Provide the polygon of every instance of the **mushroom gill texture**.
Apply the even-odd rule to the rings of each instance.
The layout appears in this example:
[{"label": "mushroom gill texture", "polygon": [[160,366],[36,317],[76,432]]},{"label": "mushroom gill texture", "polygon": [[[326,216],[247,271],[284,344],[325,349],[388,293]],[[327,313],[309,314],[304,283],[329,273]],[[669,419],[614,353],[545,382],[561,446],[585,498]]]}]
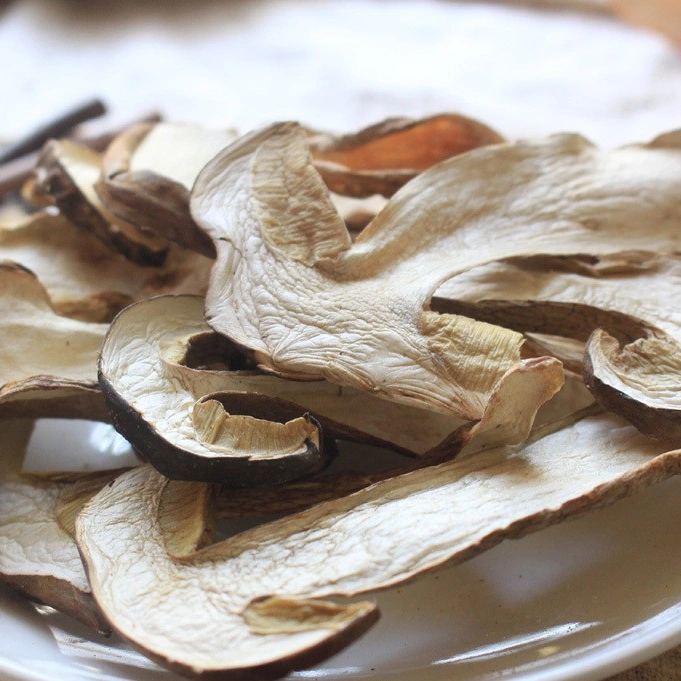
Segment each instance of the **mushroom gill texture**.
[{"label": "mushroom gill texture", "polygon": [[529,258],[491,263],[453,278],[438,289],[432,303],[436,309],[463,313],[517,330],[570,336],[587,342],[584,360],[584,375],[588,386],[605,407],[625,417],[647,435],[664,439],[678,439],[681,434],[681,316],[675,304],[681,295],[681,258],[674,255],[664,256],[645,251],[631,251],[599,257],[587,256],[557,258],[539,254]]},{"label": "mushroom gill texture", "polygon": [[206,318],[212,327],[252,351],[262,367],[289,377],[322,377],[331,382],[372,392],[376,395],[476,421],[481,418],[503,375],[521,365],[522,335],[460,315],[438,314],[429,308],[430,297],[440,284],[458,273],[492,260],[531,253],[602,253],[655,246],[656,250],[669,252],[679,248],[681,208],[681,154],[670,140],[602,152],[578,135],[560,134],[541,141],[491,145],[457,156],[423,172],[397,192],[353,244],[328,195],[328,191],[311,162],[305,131],[294,124],[278,124],[243,137],[211,161],[198,177],[192,195],[192,216],[214,241],[217,255],[206,300]]},{"label": "mushroom gill texture", "polygon": [[13,263],[1,262],[0,267],[0,309],[2,313],[0,324],[0,416],[41,416],[108,419],[98,386],[96,369],[99,351],[107,326],[103,324],[88,323],[60,316],[53,309],[47,293],[33,273]]},{"label": "mushroom gill texture", "polygon": [[30,597],[55,608],[101,631],[111,631],[93,599],[75,540],[60,526],[57,516],[57,507],[61,493],[70,487],[69,483],[21,475],[21,466],[32,429],[32,421],[24,419],[2,421],[0,425],[0,466],[2,473],[0,480],[0,579]]},{"label": "mushroom gill texture", "polygon": [[[538,438],[521,448],[497,447],[376,483],[366,489],[246,531],[181,558],[173,558],[165,547],[159,521],[164,495],[195,495],[203,489],[200,483],[184,483],[180,491],[150,466],[142,466],[122,476],[92,499],[77,518],[76,534],[97,601],[114,628],[153,659],[190,676],[216,678],[271,678],[336,651],[376,618],[371,603],[330,604],[326,599],[333,596],[348,597],[395,585],[444,564],[465,560],[507,538],[519,536],[611,502],[646,485],[680,471],[681,453],[642,435],[615,415],[588,416]],[[172,506],[181,514],[188,505],[179,502]]]},{"label": "mushroom gill texture", "polygon": [[[324,462],[318,434],[305,414],[321,425],[325,436],[385,446],[404,454],[429,459],[452,456],[471,439],[520,443],[527,437],[537,411],[563,384],[563,371],[554,359],[530,360],[505,375],[481,420],[472,424],[451,415],[384,400],[352,387],[341,388],[326,381],[293,381],[239,366],[244,363],[236,348],[203,321],[203,298],[187,296],[163,296],[129,306],[113,321],[102,346],[99,364],[99,380],[117,428],[149,462],[168,477],[222,482],[232,485],[280,482],[312,471]],[[522,393],[522,404],[510,403]]]}]

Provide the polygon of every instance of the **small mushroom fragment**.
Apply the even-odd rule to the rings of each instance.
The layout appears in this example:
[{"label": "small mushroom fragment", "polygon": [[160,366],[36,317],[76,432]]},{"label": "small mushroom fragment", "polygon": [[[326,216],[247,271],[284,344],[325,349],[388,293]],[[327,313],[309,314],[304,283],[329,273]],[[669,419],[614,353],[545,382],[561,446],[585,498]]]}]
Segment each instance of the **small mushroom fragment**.
[{"label": "small mushroom fragment", "polygon": [[68,483],[20,475],[20,468],[31,430],[32,422],[24,420],[4,420],[1,425],[0,446],[4,473],[0,482],[0,579],[31,598],[36,599],[101,631],[111,631],[93,599],[83,565],[74,539],[59,526],[56,512],[58,501],[63,491],[70,487]]},{"label": "small mushroom fragment", "polygon": [[14,217],[0,220],[0,259],[12,260],[34,272],[48,292],[54,308],[58,314],[86,321],[107,322],[121,309],[134,300],[163,293],[183,293],[204,294],[212,261],[195,253],[171,247],[164,265],[158,268],[141,267],[118,254],[114,254],[97,239],[79,229],[62,215],[46,211]]},{"label": "small mushroom fragment", "polygon": [[214,258],[214,250],[211,240],[195,224],[189,212],[189,195],[196,177],[208,161],[238,137],[234,130],[213,130],[194,125],[161,122],[156,124],[141,124],[130,128],[113,141],[105,153],[102,164],[102,176],[97,184],[97,191],[111,211],[126,220],[186,248]]},{"label": "small mushroom fragment", "polygon": [[518,450],[499,447],[380,482],[356,493],[238,534],[177,561],[167,554],[159,528],[160,506],[165,495],[175,496],[174,485],[148,465],[129,472],[101,492],[88,504],[77,519],[77,537],[98,603],[119,633],[160,663],[188,675],[227,678],[270,678],[311,662],[305,657],[331,654],[374,620],[375,611],[369,603],[333,606],[318,599],[352,596],[396,585],[438,566],[463,561],[507,538],[520,536],[608,503],[679,471],[681,453],[644,437],[612,414],[583,418]]},{"label": "small mushroom fragment", "polygon": [[673,304],[681,297],[681,258],[637,251],[596,258],[554,258],[542,256],[490,264],[467,272],[445,283],[436,293],[433,304],[436,309],[468,314],[476,318],[522,330],[564,335],[587,341],[584,365],[585,381],[601,404],[625,417],[643,432],[654,437],[678,439],[681,435],[681,319]]},{"label": "small mushroom fragment", "polygon": [[0,299],[0,417],[18,416],[35,417],[41,416],[85,418],[108,420],[97,382],[96,370],[98,354],[107,326],[102,324],[87,323],[60,316],[54,312],[47,293],[33,273],[13,263],[0,263],[0,290],[4,291]]},{"label": "small mushroom fragment", "polygon": [[315,166],[330,190],[339,194],[358,197],[366,197],[376,194],[389,197],[420,172],[443,160],[479,147],[504,141],[499,134],[479,121],[456,114],[442,114],[422,119],[394,118],[375,124],[356,133],[337,137],[322,133],[311,136],[309,142]]},{"label": "small mushroom fragment", "polygon": [[354,243],[328,198],[328,191],[311,163],[305,131],[293,124],[278,124],[240,139],[210,162],[198,177],[192,196],[192,216],[213,238],[218,253],[206,299],[206,319],[213,328],[252,352],[260,365],[287,377],[322,377],[339,385],[356,387],[390,399],[478,421],[505,372],[520,365],[521,335],[457,315],[438,314],[427,307],[438,284],[467,269],[500,258],[539,252],[602,253],[653,245],[666,253],[680,248],[681,190],[681,152],[669,142],[602,152],[577,135],[563,134],[542,141],[492,145],[455,157],[421,173],[397,193]]},{"label": "small mushroom fragment", "polygon": [[[189,296],[169,296],[143,301],[127,308],[114,320],[102,346],[99,369],[101,387],[117,428],[149,462],[168,477],[223,482],[233,485],[283,481],[313,470],[321,463],[320,455],[305,448],[317,437],[305,413],[323,426],[325,435],[389,447],[410,456],[449,457],[474,437],[499,438],[518,443],[526,438],[538,408],[558,390],[563,380],[561,366],[554,360],[532,360],[513,370],[502,380],[488,410],[476,424],[466,423],[454,416],[379,399],[366,392],[321,381],[292,381],[250,370],[230,370],[229,361],[240,362],[235,348],[203,322],[203,299]],[[505,409],[508,397],[517,395],[518,386],[525,389],[521,408]],[[250,439],[237,447],[233,437]],[[295,439],[284,444],[294,427]],[[306,447],[298,453],[292,442]],[[259,455],[248,449],[257,443]],[[279,423],[289,422],[285,429]]]},{"label": "small mushroom fragment", "polygon": [[36,168],[36,185],[39,190],[50,196],[62,213],[75,224],[94,235],[112,250],[141,265],[159,265],[163,263],[170,243],[156,236],[143,233],[138,227],[117,217],[109,211],[96,194],[95,187],[101,173],[101,154],[82,144],[69,140],[53,140],[45,144]]}]

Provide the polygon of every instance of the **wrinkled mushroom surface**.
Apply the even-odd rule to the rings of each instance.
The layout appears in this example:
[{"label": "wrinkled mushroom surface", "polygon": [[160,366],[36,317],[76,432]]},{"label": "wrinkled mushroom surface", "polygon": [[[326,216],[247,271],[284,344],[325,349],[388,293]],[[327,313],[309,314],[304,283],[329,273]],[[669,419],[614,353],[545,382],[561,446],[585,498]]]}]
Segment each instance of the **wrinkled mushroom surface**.
[{"label": "wrinkled mushroom surface", "polygon": [[[100,383],[118,429],[148,461],[169,477],[218,481],[233,484],[261,479],[271,483],[282,480],[288,465],[292,478],[315,466],[310,453],[298,454],[289,446],[267,453],[267,444],[276,421],[297,421],[308,412],[323,427],[326,436],[386,446],[411,456],[452,456],[472,438],[522,442],[527,436],[536,412],[560,387],[564,378],[559,363],[553,360],[530,360],[504,377],[481,420],[471,425],[454,416],[379,399],[368,393],[352,388],[341,388],[325,381],[292,381],[251,370],[231,370],[230,362],[241,362],[236,350],[203,321],[203,299],[193,296],[166,296],[138,303],[124,310],[113,323],[103,344],[99,365]],[[252,437],[264,438],[253,451],[229,443],[231,437],[241,437],[241,418],[258,417],[248,423]],[[519,390],[524,391],[522,405],[515,402]],[[302,433],[304,442],[312,437],[306,426]],[[270,470],[276,462],[277,471]]]},{"label": "wrinkled mushroom surface", "polygon": [[603,253],[652,245],[664,252],[679,248],[681,154],[676,147],[653,144],[602,152],[578,135],[561,134],[542,141],[493,145],[450,159],[422,173],[400,190],[354,242],[328,199],[328,191],[311,164],[304,131],[292,124],[280,124],[244,137],[209,163],[197,180],[192,197],[192,215],[214,240],[218,254],[207,296],[206,315],[211,326],[253,352],[261,365],[287,376],[320,376],[340,385],[350,385],[388,398],[479,420],[502,375],[519,364],[522,336],[457,315],[438,314],[428,309],[429,299],[439,284],[459,272],[492,260],[534,252]]},{"label": "wrinkled mushroom surface", "polygon": [[467,559],[507,537],[516,537],[615,500],[645,485],[678,472],[681,454],[641,435],[612,414],[588,417],[518,449],[499,447],[383,481],[351,495],[247,531],[178,560],[167,554],[159,527],[159,505],[165,494],[173,495],[173,484],[147,465],[124,475],[94,498],[77,519],[77,537],[98,603],[119,633],[163,664],[193,676],[222,672],[225,678],[265,677],[307,664],[306,653],[330,638],[347,643],[345,626],[363,628],[373,617],[370,604],[340,605],[335,610],[320,600],[333,596],[349,596],[396,585],[434,567]]},{"label": "wrinkled mushroom surface", "polygon": [[87,323],[60,316],[54,312],[47,293],[33,273],[14,263],[0,263],[0,308],[2,312],[0,324],[0,416],[27,416],[80,417],[96,419],[107,417],[98,387],[96,370],[99,351],[107,326],[102,324]]}]

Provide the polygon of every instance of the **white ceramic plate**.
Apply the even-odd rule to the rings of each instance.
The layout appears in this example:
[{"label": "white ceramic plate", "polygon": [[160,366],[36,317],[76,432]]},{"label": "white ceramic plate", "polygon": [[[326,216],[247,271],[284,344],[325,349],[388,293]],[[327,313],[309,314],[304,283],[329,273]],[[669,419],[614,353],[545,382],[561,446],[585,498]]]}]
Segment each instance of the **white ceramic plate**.
[{"label": "white ceramic plate", "polygon": [[[290,679],[321,679],[331,681],[367,678],[389,681],[488,681],[500,679],[531,681],[597,681],[640,662],[681,641],[681,480],[672,479],[608,508],[516,541],[509,541],[460,566],[436,572],[409,585],[377,594],[383,618],[366,636],[322,666],[290,675]],[[180,679],[138,654],[116,637],[106,639],[46,607],[34,606],[9,589],[0,590],[0,678],[39,681],[151,681]],[[86,455],[88,449],[118,465],[125,460],[125,449],[104,425],[60,424],[56,437],[53,424],[34,435],[28,460],[38,468],[58,442],[61,452],[72,446]],[[357,447],[345,451],[357,460],[364,450]]]}]

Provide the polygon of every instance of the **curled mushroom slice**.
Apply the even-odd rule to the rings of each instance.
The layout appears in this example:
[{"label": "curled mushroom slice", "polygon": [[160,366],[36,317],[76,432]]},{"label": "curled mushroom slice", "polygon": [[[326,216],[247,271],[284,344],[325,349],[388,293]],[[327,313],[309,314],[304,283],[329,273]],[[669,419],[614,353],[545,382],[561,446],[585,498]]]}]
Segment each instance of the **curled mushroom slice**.
[{"label": "curled mushroom slice", "polygon": [[378,395],[474,420],[479,419],[503,374],[520,364],[522,336],[457,315],[438,314],[428,308],[430,297],[441,282],[480,263],[530,252],[597,253],[654,245],[665,252],[679,248],[681,154],[674,146],[650,145],[602,152],[577,135],[561,134],[542,141],[492,145],[452,158],[422,173],[396,193],[354,243],[329,200],[328,191],[311,164],[304,131],[292,124],[280,124],[244,137],[216,157],[199,176],[192,195],[192,215],[214,240],[218,254],[206,300],[206,317],[211,326],[253,352],[261,365],[286,376],[321,376],[334,383],[356,387]]},{"label": "curled mushroom slice", "polygon": [[112,250],[141,265],[161,265],[168,251],[168,242],[156,236],[143,233],[138,227],[117,217],[109,211],[96,194],[95,187],[101,173],[101,154],[71,140],[52,140],[44,146],[36,168],[36,183],[39,189],[51,197],[61,212],[77,225],[93,234]]},{"label": "curled mushroom slice", "polygon": [[315,166],[331,190],[343,195],[366,197],[375,194],[390,196],[418,173],[443,160],[482,146],[502,142],[503,138],[492,129],[476,120],[455,114],[443,114],[422,119],[394,118],[375,124],[356,133],[339,137],[323,134],[311,135],[310,144]]},{"label": "curled mushroom slice", "polygon": [[489,264],[463,274],[447,282],[437,291],[433,304],[436,309],[454,311],[521,330],[567,335],[587,341],[584,366],[585,380],[603,406],[624,416],[645,433],[658,438],[681,438],[681,404],[678,399],[681,389],[681,317],[672,307],[681,295],[681,258],[638,251],[600,257],[555,258],[537,255],[531,258]]},{"label": "curled mushroom slice", "polygon": [[[550,359],[530,361],[508,373],[481,419],[473,425],[453,416],[379,399],[368,393],[350,388],[342,388],[324,381],[292,381],[251,370],[230,370],[230,364],[244,363],[233,346],[203,321],[203,299],[193,296],[166,296],[140,302],[125,309],[114,321],[102,346],[99,366],[100,382],[117,428],[148,461],[169,477],[226,482],[233,485],[281,481],[311,471],[325,460],[315,450],[295,452],[291,442],[307,446],[317,441],[306,413],[323,426],[325,435],[389,447],[407,455],[431,458],[452,456],[473,437],[504,438],[517,444],[527,436],[536,412],[559,388],[563,379],[560,363]],[[506,396],[517,396],[522,389],[522,409],[506,410]],[[257,444],[260,456],[244,447]]]},{"label": "curled mushroom slice", "polygon": [[98,354],[107,326],[102,324],[87,323],[60,316],[54,312],[47,293],[33,273],[15,264],[5,262],[0,264],[0,307],[1,311],[0,332],[0,416],[32,416],[77,417],[106,420],[108,416],[98,388],[96,371]]},{"label": "curled mushroom slice", "polygon": [[347,642],[347,626],[363,629],[374,617],[371,605],[320,606],[318,599],[355,595],[395,585],[444,564],[463,561],[509,537],[517,537],[605,504],[679,471],[681,454],[645,437],[613,415],[587,417],[517,450],[500,447],[383,481],[351,495],[247,531],[176,561],[167,554],[159,529],[159,505],[165,495],[174,495],[173,485],[148,465],[123,476],[96,496],[77,519],[77,539],[86,562],[94,595],[116,630],[161,663],[193,676],[223,673],[225,678],[265,678],[307,663],[304,654],[334,635],[338,644]]},{"label": "curled mushroom slice", "polygon": [[97,185],[98,192],[112,212],[128,221],[178,244],[208,256],[215,256],[212,243],[193,221],[189,212],[189,193],[199,172],[208,161],[238,137],[233,130],[214,130],[186,124],[161,122],[153,125],[145,124],[134,126],[123,133],[108,147],[103,159],[102,176]]},{"label": "curled mushroom slice", "polygon": [[2,423],[2,436],[0,440],[3,474],[0,480],[0,579],[30,597],[55,608],[101,631],[111,631],[92,597],[83,565],[74,539],[59,524],[56,510],[61,493],[71,486],[67,483],[20,475],[21,464],[31,431],[31,422],[23,420],[7,420]]}]

